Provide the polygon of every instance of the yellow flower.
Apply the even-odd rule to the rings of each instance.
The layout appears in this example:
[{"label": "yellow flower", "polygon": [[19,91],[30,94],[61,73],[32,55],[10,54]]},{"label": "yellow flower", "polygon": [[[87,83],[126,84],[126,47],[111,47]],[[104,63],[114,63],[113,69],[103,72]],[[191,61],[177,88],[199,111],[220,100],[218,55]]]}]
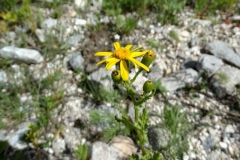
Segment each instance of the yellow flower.
[{"label": "yellow flower", "polygon": [[115,42],[114,45],[115,51],[113,52],[98,52],[93,56],[108,56],[110,57],[97,63],[96,65],[99,65],[105,62],[106,62],[106,70],[108,70],[113,66],[120,62],[120,73],[122,77],[123,80],[126,81],[129,79],[128,67],[126,61],[128,60],[132,62],[137,69],[138,65],[144,69],[149,72],[149,68],[140,62],[133,58],[136,58],[134,57],[144,56],[144,54],[148,52],[148,50],[141,52],[137,52],[137,50],[141,49],[141,47],[131,50],[130,50],[133,45],[127,45],[125,48],[121,47],[120,43],[119,42]]}]

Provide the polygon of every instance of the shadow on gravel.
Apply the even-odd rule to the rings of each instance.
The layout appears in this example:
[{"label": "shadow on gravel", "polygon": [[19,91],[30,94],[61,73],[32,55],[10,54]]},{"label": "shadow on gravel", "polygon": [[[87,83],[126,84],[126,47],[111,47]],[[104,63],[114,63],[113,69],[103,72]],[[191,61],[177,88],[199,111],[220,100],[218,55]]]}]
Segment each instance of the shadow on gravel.
[{"label": "shadow on gravel", "polygon": [[22,150],[18,150],[13,148],[9,145],[7,141],[0,141],[0,159],[3,160],[49,160],[48,153],[46,151],[33,149],[29,147],[26,148]]}]

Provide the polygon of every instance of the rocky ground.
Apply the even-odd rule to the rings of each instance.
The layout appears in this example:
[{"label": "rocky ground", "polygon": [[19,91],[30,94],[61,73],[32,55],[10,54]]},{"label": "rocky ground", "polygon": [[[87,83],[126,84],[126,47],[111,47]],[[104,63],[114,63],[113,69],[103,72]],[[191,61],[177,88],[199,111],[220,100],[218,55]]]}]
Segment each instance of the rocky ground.
[{"label": "rocky ground", "polygon": [[[221,20],[227,17],[220,13],[211,20],[198,19],[192,10],[188,9],[178,15],[180,21],[179,25],[163,25],[156,20],[156,14],[152,13],[143,19],[138,19],[137,27],[131,31],[129,35],[122,35],[109,29],[115,17],[95,14],[100,11],[101,3],[94,2],[87,11],[81,13],[83,5],[77,4],[63,4],[63,14],[58,20],[50,17],[52,10],[44,8],[40,9],[43,18],[42,23],[33,35],[28,33],[28,28],[18,25],[13,31],[9,31],[1,37],[0,61],[1,61],[0,73],[1,95],[11,92],[9,86],[24,86],[32,88],[37,87],[40,94],[49,97],[61,93],[60,98],[61,100],[51,113],[49,125],[39,133],[38,144],[48,144],[39,151],[33,143],[24,141],[23,137],[29,129],[29,123],[38,123],[41,109],[37,111],[34,107],[36,95],[32,95],[31,89],[25,89],[18,92],[19,105],[18,112],[24,112],[25,116],[19,121],[14,121],[9,113],[1,111],[2,125],[0,132],[0,140],[8,140],[9,147],[2,153],[10,159],[17,151],[22,150],[26,159],[36,159],[40,152],[42,159],[77,159],[73,152],[80,142],[88,145],[91,150],[88,155],[92,160],[99,159],[109,160],[120,159],[138,151],[130,138],[119,136],[109,142],[100,139],[104,124],[94,125],[90,123],[89,116],[91,110],[95,109],[99,112],[105,112],[115,114],[120,114],[116,107],[117,100],[113,99],[109,102],[103,102],[95,101],[97,97],[93,94],[86,93],[83,86],[79,84],[84,78],[106,88],[113,88],[113,82],[109,79],[111,72],[101,67],[96,67],[95,63],[101,59],[93,56],[96,51],[113,51],[113,42],[118,41],[123,45],[132,44],[136,46],[142,46],[146,49],[152,49],[155,53],[156,59],[151,66],[151,72],[141,74],[134,85],[141,94],[141,87],[145,80],[160,81],[167,91],[164,95],[157,93],[145,106],[151,115],[149,125],[155,125],[161,123],[161,118],[155,115],[162,115],[165,104],[181,106],[181,110],[186,112],[188,122],[196,127],[186,136],[190,148],[183,155],[183,160],[227,160],[240,159],[240,79],[240,22],[240,14],[228,17],[232,23],[226,23]],[[149,146],[157,150],[161,150],[163,143],[171,137],[170,133],[157,129],[149,131]],[[44,85],[43,80],[52,75],[55,79],[51,86]],[[129,108],[129,114],[131,117],[131,102],[123,99],[120,106]],[[125,145],[120,152],[117,148],[120,140]],[[135,70],[131,70],[130,76],[134,76]],[[173,31],[178,36],[170,36]],[[8,58],[8,62],[4,63],[4,58]],[[164,133],[167,138],[161,139]],[[134,16],[134,14],[128,14],[127,16]],[[24,48],[23,42],[27,44]],[[127,152],[122,151],[127,148]],[[155,143],[150,141],[154,139]]]}]

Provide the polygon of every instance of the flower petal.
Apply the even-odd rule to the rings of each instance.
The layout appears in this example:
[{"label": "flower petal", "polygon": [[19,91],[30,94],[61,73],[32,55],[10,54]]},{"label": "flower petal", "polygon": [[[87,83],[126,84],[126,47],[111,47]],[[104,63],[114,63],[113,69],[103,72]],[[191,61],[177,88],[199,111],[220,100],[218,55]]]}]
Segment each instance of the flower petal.
[{"label": "flower petal", "polygon": [[95,56],[112,56],[113,53],[111,52],[98,52],[93,55]]},{"label": "flower petal", "polygon": [[149,72],[150,71],[149,68],[140,62],[131,57],[130,56],[129,60],[135,63],[140,66],[144,69]]},{"label": "flower petal", "polygon": [[120,59],[114,57],[110,57],[106,59],[107,64],[108,62],[120,60]]},{"label": "flower petal", "polygon": [[143,49],[143,47],[139,47],[134,49],[130,52],[133,52],[138,50]]},{"label": "flower petal", "polygon": [[145,52],[132,52],[132,54],[130,56],[134,58],[135,57],[144,56],[145,54]]},{"label": "flower petal", "polygon": [[119,59],[115,59],[110,61],[109,61],[106,66],[106,70],[108,70],[114,65],[121,60]]},{"label": "flower petal", "polygon": [[126,81],[128,80],[129,76],[128,71],[128,67],[125,60],[121,60],[120,63],[120,72],[123,80]]},{"label": "flower petal", "polygon": [[103,60],[99,62],[96,64],[96,66],[101,64],[107,61],[105,60]]},{"label": "flower petal", "polygon": [[116,51],[118,49],[121,48],[121,46],[119,42],[115,42],[114,45]]},{"label": "flower petal", "polygon": [[125,49],[130,50],[133,45],[127,45],[125,48]]},{"label": "flower petal", "polygon": [[138,66],[135,62],[131,61],[134,65],[135,68],[138,68]]}]

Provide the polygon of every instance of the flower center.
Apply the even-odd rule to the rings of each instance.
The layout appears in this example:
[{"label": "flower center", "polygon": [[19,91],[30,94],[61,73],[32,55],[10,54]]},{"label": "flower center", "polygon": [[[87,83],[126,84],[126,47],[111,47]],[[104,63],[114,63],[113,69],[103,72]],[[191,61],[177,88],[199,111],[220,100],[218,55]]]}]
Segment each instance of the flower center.
[{"label": "flower center", "polygon": [[115,57],[117,57],[119,59],[128,59],[129,55],[130,57],[131,51],[128,49],[122,48],[118,48],[120,49],[115,50],[114,55],[115,53]]}]

